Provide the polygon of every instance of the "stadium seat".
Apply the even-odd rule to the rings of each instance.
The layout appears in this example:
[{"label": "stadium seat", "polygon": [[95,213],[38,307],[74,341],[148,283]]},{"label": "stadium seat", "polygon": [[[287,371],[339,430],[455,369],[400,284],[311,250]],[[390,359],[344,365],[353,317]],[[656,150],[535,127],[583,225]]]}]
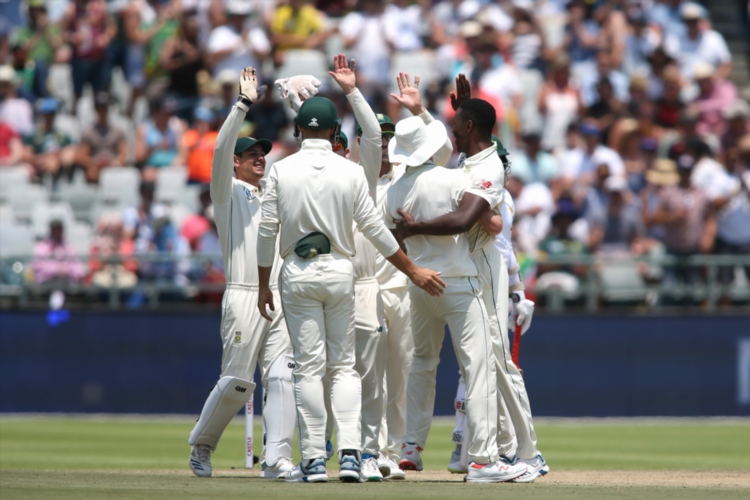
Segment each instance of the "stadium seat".
[{"label": "stadium seat", "polygon": [[425,50],[424,51],[406,52],[400,52],[393,55],[391,67],[391,76],[390,80],[393,90],[397,91],[396,78],[399,72],[404,72],[409,74],[412,79],[416,76],[420,76],[420,88],[424,88],[427,83],[438,79],[438,73],[436,69],[434,52]]},{"label": "stadium seat", "polygon": [[8,192],[6,196],[8,204],[13,208],[16,218],[25,221],[30,221],[33,209],[37,204],[46,203],[49,199],[49,193],[43,186],[28,184],[21,184],[16,186],[13,190]]},{"label": "stadium seat", "polygon": [[123,212],[128,206],[115,203],[108,203],[96,202],[91,207],[88,218],[92,225],[96,226],[103,214],[108,213],[115,213],[121,216]]},{"label": "stadium seat", "polygon": [[275,78],[285,78],[297,75],[313,75],[322,82],[328,75],[328,66],[325,54],[323,52],[315,50],[290,50],[286,53],[284,63],[279,69]]},{"label": "stadium seat", "polygon": [[197,213],[200,207],[200,201],[199,201],[201,190],[201,186],[197,185],[187,185],[178,193],[178,197],[174,201],[184,206],[189,209],[191,213]]},{"label": "stadium seat", "polygon": [[28,226],[16,224],[8,224],[0,223],[0,252],[0,257],[22,257],[31,256],[33,252],[34,240],[32,229]]},{"label": "stadium seat", "polygon": [[6,204],[0,204],[0,224],[15,224],[16,222],[15,214],[11,206]]},{"label": "stadium seat", "polygon": [[185,219],[193,213],[192,211],[182,204],[176,203],[169,207],[169,213],[170,219],[175,228],[179,231]]},{"label": "stadium seat", "polygon": [[646,298],[647,290],[636,263],[628,261],[621,262],[609,262],[603,263],[599,277],[600,279],[602,298],[607,302],[639,302]]},{"label": "stadium seat", "polygon": [[81,255],[89,255],[91,247],[92,233],[92,229],[90,225],[78,222],[74,222],[70,228],[65,230],[65,238],[68,244],[70,244],[75,247],[76,251]]},{"label": "stadium seat", "polygon": [[185,188],[187,181],[187,169],[183,167],[171,167],[160,169],[157,174],[155,199],[162,202],[171,203],[177,201],[181,192]]},{"label": "stadium seat", "polygon": [[82,133],[81,126],[77,118],[73,115],[58,113],[55,118],[54,128],[70,137],[74,144],[80,143]]},{"label": "stadium seat", "polygon": [[139,187],[141,180],[140,172],[135,167],[109,167],[102,170],[99,181],[100,186],[97,201],[107,203],[115,203],[130,206],[138,204],[139,195]]},{"label": "stadium seat", "polygon": [[60,185],[58,191],[58,197],[61,202],[66,202],[70,205],[77,220],[93,222],[89,220],[91,210],[97,199],[97,191],[96,187],[89,185],[84,182],[80,183],[74,181],[73,183]]},{"label": "stadium seat", "polygon": [[6,199],[7,193],[15,189],[16,186],[29,184],[29,171],[24,167],[17,166],[19,167],[8,167],[0,168],[0,200]]},{"label": "stadium seat", "polygon": [[34,237],[41,240],[49,234],[49,223],[53,220],[58,219],[62,221],[66,232],[70,230],[75,224],[75,217],[71,206],[65,202],[60,202],[56,203],[41,203],[37,204],[33,207],[31,219]]}]

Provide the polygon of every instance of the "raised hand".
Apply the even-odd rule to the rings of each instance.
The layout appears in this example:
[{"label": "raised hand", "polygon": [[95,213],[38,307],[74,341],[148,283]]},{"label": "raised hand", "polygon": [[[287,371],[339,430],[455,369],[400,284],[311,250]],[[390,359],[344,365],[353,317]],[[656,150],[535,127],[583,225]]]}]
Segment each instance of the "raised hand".
[{"label": "raised hand", "polygon": [[296,113],[304,101],[318,94],[321,83],[318,79],[311,75],[299,75],[293,77],[275,80],[275,84],[279,90],[282,101],[287,102]]},{"label": "raised hand", "polygon": [[400,95],[390,94],[399,104],[408,110],[414,115],[418,115],[422,113],[424,109],[421,100],[421,95],[419,91],[419,86],[420,80],[419,76],[415,76],[414,81],[414,85],[412,86],[410,78],[408,74],[400,72],[396,79],[400,93]]},{"label": "raised hand", "polygon": [[248,105],[251,105],[260,99],[267,89],[267,87],[263,86],[259,88],[257,86],[257,81],[256,70],[252,67],[247,67],[241,71],[239,86],[240,88],[239,96],[241,100],[246,101]]},{"label": "raised hand", "polygon": [[354,59],[347,63],[347,57],[343,54],[339,54],[334,57],[334,71],[329,71],[329,73],[342,89],[346,95],[352,93],[356,88],[356,79],[355,70],[356,64]]},{"label": "raised hand", "polygon": [[460,106],[463,102],[471,97],[471,86],[465,74],[461,73],[456,77],[456,93],[451,92],[450,95],[451,106],[454,111],[457,111]]}]

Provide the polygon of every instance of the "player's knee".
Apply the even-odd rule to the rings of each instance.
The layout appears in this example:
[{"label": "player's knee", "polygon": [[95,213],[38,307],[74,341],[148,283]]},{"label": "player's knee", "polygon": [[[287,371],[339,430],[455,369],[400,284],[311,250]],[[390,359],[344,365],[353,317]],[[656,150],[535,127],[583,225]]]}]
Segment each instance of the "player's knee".
[{"label": "player's knee", "polygon": [[271,365],[269,369],[268,378],[269,381],[274,380],[292,381],[292,377],[295,366],[293,357],[289,355],[281,355]]}]

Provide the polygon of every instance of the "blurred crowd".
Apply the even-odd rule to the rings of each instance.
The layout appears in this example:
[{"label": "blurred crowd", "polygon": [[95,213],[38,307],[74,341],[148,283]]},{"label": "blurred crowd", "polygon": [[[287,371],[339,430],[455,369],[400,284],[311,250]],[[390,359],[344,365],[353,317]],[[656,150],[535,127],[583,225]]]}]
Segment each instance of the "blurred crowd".
[{"label": "blurred crowd", "polygon": [[[73,257],[81,249],[66,238],[65,220],[53,218],[47,236],[35,246],[34,281],[89,280],[106,288],[114,275],[119,286],[130,287],[147,278],[185,284],[195,280],[222,282],[221,258],[198,266],[180,260],[193,252],[220,254],[207,187],[216,135],[236,98],[238,72],[247,65],[259,68],[263,82],[273,88],[275,78],[309,72],[324,81],[320,92],[337,102],[347,136],[353,137],[356,124],[344,98],[333,90],[326,74],[333,53],[344,52],[357,60],[358,85],[376,111],[398,118],[402,112],[389,94],[395,90],[394,73],[401,70],[420,77],[424,106],[448,124],[453,114],[447,97],[459,72],[468,75],[474,95],[493,103],[498,116],[498,134],[511,152],[512,169],[507,188],[515,201],[514,241],[530,288],[560,287],[573,297],[586,270],[576,265],[535,264],[548,255],[601,255],[610,258],[667,254],[678,260],[668,267],[636,266],[634,273],[642,283],[666,280],[691,284],[704,279],[702,269],[680,264],[680,259],[697,254],[750,254],[750,106],[729,78],[733,55],[702,4],[677,0],[30,0],[9,0],[0,6],[0,169],[22,169],[29,183],[44,186],[50,203],[71,184],[81,183],[94,190],[107,170],[137,168],[139,198],[75,216],[75,224],[90,224],[90,264],[87,270]],[[274,142],[268,164],[295,151],[291,115],[272,90],[249,112],[242,133]],[[195,201],[157,198],[168,171],[179,171]],[[139,262],[132,256],[143,252],[167,253],[176,257],[171,263]],[[96,260],[113,253],[125,258],[116,269]],[[730,284],[736,275],[734,267],[720,269],[720,282]],[[10,214],[1,224],[24,224]],[[8,193],[0,202],[12,209]]]}]

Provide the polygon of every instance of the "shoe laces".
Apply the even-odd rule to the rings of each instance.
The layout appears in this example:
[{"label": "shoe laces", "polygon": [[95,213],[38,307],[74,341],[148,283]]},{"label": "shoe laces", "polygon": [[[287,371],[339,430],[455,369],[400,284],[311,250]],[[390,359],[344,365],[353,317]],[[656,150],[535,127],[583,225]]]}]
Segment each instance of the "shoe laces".
[{"label": "shoe laces", "polygon": [[276,468],[280,469],[284,466],[289,466],[293,467],[293,463],[291,459],[286,457],[282,457],[278,459],[276,466]]},{"label": "shoe laces", "polygon": [[372,457],[365,459],[363,464],[363,468],[368,469],[371,471],[379,470],[378,468],[377,459],[373,457]]},{"label": "shoe laces", "polygon": [[210,459],[211,451],[209,447],[205,445],[196,445],[194,448],[195,453],[199,461],[204,462],[208,461]]}]

